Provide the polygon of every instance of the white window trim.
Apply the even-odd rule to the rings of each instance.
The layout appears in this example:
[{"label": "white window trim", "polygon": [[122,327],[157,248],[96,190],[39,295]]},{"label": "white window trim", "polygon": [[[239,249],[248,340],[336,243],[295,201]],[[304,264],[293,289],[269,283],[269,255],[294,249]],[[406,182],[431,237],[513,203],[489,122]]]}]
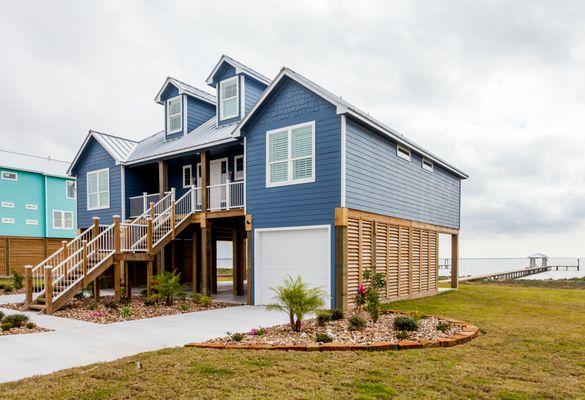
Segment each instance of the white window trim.
[{"label": "white window trim", "polygon": [[431,161],[425,158],[422,158],[421,164],[423,169],[427,171],[432,172],[434,171],[434,163]]},{"label": "white window trim", "polygon": [[[191,184],[191,183],[193,180],[193,170],[192,165],[184,165],[182,168],[182,187],[185,188],[190,188]],[[185,172],[188,168],[189,171],[190,181],[188,185],[185,185]]]},{"label": "white window trim", "polygon": [[[265,164],[266,178],[265,176],[266,183],[266,187],[275,187],[309,183],[315,182],[316,171],[315,170],[315,139],[316,135],[315,126],[315,121],[310,121],[310,122],[293,125],[267,131],[266,134],[266,153]],[[312,130],[312,176],[308,178],[293,180],[292,178],[293,174],[292,141],[292,130],[297,128],[311,126]],[[269,145],[269,139],[271,135],[283,131],[287,131],[288,143],[288,177],[287,181],[280,182],[270,183],[270,168]]]},{"label": "white window trim", "polygon": [[[224,115],[224,102],[226,101],[223,97],[223,86],[228,83],[231,83],[231,81],[235,81],[236,89],[235,97],[237,103],[239,98],[239,93],[238,76],[235,76],[224,80],[220,82],[219,87],[219,97],[220,99],[218,103],[220,107],[219,119],[221,121],[233,118],[239,116],[239,107],[236,107],[234,113],[229,115]],[[233,97],[226,99],[230,101]]]},{"label": "white window trim", "polygon": [[[75,223],[73,213],[72,211],[58,210],[52,210],[52,223],[53,229],[65,230],[69,230],[74,229]],[[61,213],[61,220],[63,225],[61,226],[56,226],[55,221],[56,221],[55,214],[56,213]],[[71,217],[71,227],[65,227],[65,215],[70,213]]]},{"label": "white window trim", "polygon": [[[244,157],[243,155],[239,155],[234,157],[234,181],[240,181],[245,179],[245,172],[244,161]],[[240,160],[238,159],[242,159],[242,166],[241,177],[238,177],[237,174],[238,173],[237,168],[237,160]]]},{"label": "white window trim", "polygon": [[[65,198],[75,200],[77,192],[76,194],[77,189],[76,185],[76,181],[68,180],[67,180],[65,184]],[[69,197],[68,194],[68,185],[69,183],[73,183],[74,187],[74,195],[73,197]]]},{"label": "white window trim", "polygon": [[[16,172],[2,170],[0,173],[0,175],[1,179],[5,180],[14,181],[18,181],[18,173]],[[11,174],[15,175],[15,178],[9,178],[4,176],[4,174]]]},{"label": "white window trim", "polygon": [[[165,113],[166,111],[166,128],[167,134],[172,134],[184,131],[183,130],[183,122],[184,118],[183,111],[183,99],[181,95],[171,98],[167,99]],[[181,122],[180,127],[171,132],[170,127],[170,117],[174,116],[179,115],[181,116]],[[170,109],[170,102],[175,100],[179,98],[179,105],[180,103],[179,110],[180,110],[177,114],[169,115]]]},{"label": "white window trim", "polygon": [[[105,169],[96,170],[87,172],[86,177],[86,191],[87,199],[86,197],[87,205],[87,210],[91,211],[96,210],[106,209],[110,208],[110,187],[109,172],[109,168],[103,168]],[[108,202],[106,206],[100,204],[96,207],[89,207],[89,198],[90,196],[88,180],[89,182],[89,176],[93,174],[98,174],[103,171],[107,171],[107,190],[103,191],[99,191],[95,193],[99,193],[106,192],[108,193]],[[98,198],[99,201],[99,195]]]},{"label": "white window trim", "polygon": [[1,205],[4,208],[14,208],[15,206],[14,202],[2,202]]},{"label": "white window trim", "polygon": [[2,219],[2,223],[5,224],[13,224],[15,223],[15,219],[13,218],[3,217]]},{"label": "white window trim", "polygon": [[28,219],[25,221],[26,225],[38,225],[38,220],[34,219]]},{"label": "white window trim", "polygon": [[[396,153],[398,157],[405,160],[410,162],[411,161],[411,157],[412,155],[410,149],[407,148],[401,145],[397,145],[396,148]],[[408,153],[408,155],[404,154],[401,150]]]},{"label": "white window trim", "polygon": [[25,208],[28,210],[38,210],[38,205],[36,204],[26,204]]}]

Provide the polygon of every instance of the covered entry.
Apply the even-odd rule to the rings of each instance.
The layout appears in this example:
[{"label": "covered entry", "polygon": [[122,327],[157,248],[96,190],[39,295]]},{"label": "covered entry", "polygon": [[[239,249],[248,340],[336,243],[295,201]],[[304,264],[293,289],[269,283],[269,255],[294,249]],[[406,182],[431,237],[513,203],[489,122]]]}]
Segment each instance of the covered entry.
[{"label": "covered entry", "polygon": [[330,225],[312,226],[284,228],[255,229],[255,268],[254,272],[255,304],[264,305],[273,301],[274,292],[270,289],[281,285],[289,274],[294,277],[299,275],[312,287],[320,287],[327,293],[326,304],[330,307],[331,299],[331,258]]}]

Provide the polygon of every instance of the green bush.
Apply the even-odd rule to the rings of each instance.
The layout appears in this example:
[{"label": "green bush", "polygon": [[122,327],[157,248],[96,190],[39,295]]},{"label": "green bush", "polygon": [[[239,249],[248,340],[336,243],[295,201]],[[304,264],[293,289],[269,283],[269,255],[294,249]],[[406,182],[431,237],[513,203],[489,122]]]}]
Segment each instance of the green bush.
[{"label": "green bush", "polygon": [[350,331],[363,330],[367,325],[367,320],[364,318],[358,315],[354,315],[348,319],[348,328]]},{"label": "green bush", "polygon": [[394,329],[398,331],[415,331],[418,329],[418,325],[417,321],[413,318],[409,316],[399,316],[394,319],[393,325]]},{"label": "green bush", "polygon": [[129,305],[131,302],[131,297],[127,296],[121,296],[120,301],[119,299],[119,304],[124,305]]},{"label": "green bush", "polygon": [[179,305],[179,310],[183,312],[185,312],[189,310],[191,308],[187,305],[188,304],[182,303],[180,304]]},{"label": "green bush", "polygon": [[74,297],[75,299],[80,300],[84,299],[85,295],[85,292],[84,291],[80,291],[78,292],[74,295]]},{"label": "green bush", "polygon": [[210,307],[212,303],[212,298],[208,296],[202,296],[200,300],[200,305],[204,307]]},{"label": "green bush", "polygon": [[396,338],[399,340],[405,340],[409,338],[409,333],[406,331],[400,331],[396,333]]},{"label": "green bush", "polygon": [[153,296],[146,298],[143,300],[143,304],[148,307],[152,307],[152,306],[156,305],[157,301],[157,298]]},{"label": "green bush", "polygon": [[241,333],[235,333],[230,335],[230,340],[234,342],[240,342],[244,339],[244,335]]},{"label": "green bush", "polygon": [[108,301],[104,303],[104,306],[109,309],[113,310],[118,309],[119,306],[117,302],[113,301]]},{"label": "green bush", "polygon": [[304,316],[319,309],[323,308],[324,304],[323,298],[327,295],[321,288],[310,288],[307,284],[303,282],[300,276],[295,279],[290,276],[285,281],[284,285],[272,289],[275,293],[277,302],[268,305],[267,309],[285,312],[288,314],[291,328],[294,332],[300,332]]},{"label": "green bush", "polygon": [[192,297],[193,302],[198,305],[201,304],[202,295],[200,293],[194,292],[193,292],[191,297]]},{"label": "green bush", "polygon": [[6,285],[4,288],[4,292],[7,293],[12,293],[13,291],[13,287],[9,285]]},{"label": "green bush", "polygon": [[23,288],[24,278],[22,274],[18,271],[13,271],[13,287],[17,290],[19,290]]},{"label": "green bush", "polygon": [[341,320],[344,318],[344,314],[342,310],[333,310],[331,313],[331,319],[334,321]]},{"label": "green bush", "polygon": [[380,299],[378,291],[374,288],[370,288],[367,293],[366,297],[367,305],[367,310],[374,324],[379,320],[380,310]]},{"label": "green bush", "polygon": [[125,306],[120,309],[120,313],[121,317],[125,319],[129,318],[132,314],[132,312],[130,306]]},{"label": "green bush", "polygon": [[144,298],[148,297],[148,291],[147,289],[143,289],[142,291],[141,289],[140,296]]},{"label": "green bush", "polygon": [[95,302],[90,302],[92,303],[89,303],[86,307],[87,310],[91,311],[95,311],[97,308],[97,306]]},{"label": "green bush", "polygon": [[6,323],[10,323],[13,327],[17,328],[21,327],[27,323],[28,321],[29,323],[29,317],[23,314],[14,314],[6,316],[5,316],[2,321],[2,322]]},{"label": "green bush", "polygon": [[3,331],[8,331],[13,328],[13,325],[11,323],[7,322],[3,322],[1,323],[0,324],[0,329]]},{"label": "green bush", "polygon": [[172,305],[175,298],[183,294],[184,292],[184,285],[180,283],[180,273],[177,274],[176,271],[163,271],[162,273],[157,275],[153,277],[153,287],[156,291],[158,296],[163,299],[165,299],[165,304],[168,306]]},{"label": "green bush", "polygon": [[25,325],[27,329],[32,329],[36,327],[36,324],[32,322],[27,322],[29,323],[25,323],[27,324]]},{"label": "green bush", "polygon": [[447,321],[440,321],[436,327],[437,330],[442,332],[444,333],[448,331],[451,327],[451,323],[450,323]]},{"label": "green bush", "polygon": [[329,322],[332,320],[331,312],[329,311],[321,311],[317,313],[317,324],[320,326],[324,326]]},{"label": "green bush", "polygon": [[320,343],[328,343],[332,342],[332,339],[328,334],[324,333],[318,333],[316,336],[315,340]]},{"label": "green bush", "polygon": [[5,314],[1,311],[0,312],[0,321],[3,319]]}]

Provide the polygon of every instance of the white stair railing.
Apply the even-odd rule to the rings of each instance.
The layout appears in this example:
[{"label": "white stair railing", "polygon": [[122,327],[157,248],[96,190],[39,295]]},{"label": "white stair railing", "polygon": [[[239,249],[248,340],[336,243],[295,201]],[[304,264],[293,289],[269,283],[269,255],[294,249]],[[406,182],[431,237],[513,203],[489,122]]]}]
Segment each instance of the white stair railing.
[{"label": "white stair railing", "polygon": [[243,208],[245,204],[245,181],[236,181],[234,182],[229,182],[221,184],[208,186],[207,190],[208,192],[208,200],[209,204],[208,209],[210,211],[214,211],[236,209]]}]

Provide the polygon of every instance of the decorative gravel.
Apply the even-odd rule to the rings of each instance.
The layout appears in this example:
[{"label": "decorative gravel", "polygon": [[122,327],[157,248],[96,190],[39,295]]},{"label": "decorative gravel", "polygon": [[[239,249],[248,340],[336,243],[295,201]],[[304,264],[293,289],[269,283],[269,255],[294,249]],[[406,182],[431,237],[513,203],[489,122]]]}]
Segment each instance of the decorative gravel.
[{"label": "decorative gravel", "polygon": [[11,328],[10,330],[4,331],[0,330],[0,336],[15,335],[24,334],[28,334],[46,332],[52,331],[52,330],[36,326],[34,328],[30,328],[30,329],[25,327],[15,328]]},{"label": "decorative gravel", "polygon": [[[393,327],[394,318],[405,314],[391,313],[381,314],[378,322],[374,324],[367,313],[363,312],[359,314],[369,322],[362,331],[349,331],[347,318],[357,313],[355,311],[347,314],[345,319],[329,322],[324,326],[318,326],[316,319],[305,320],[301,332],[293,332],[288,324],[266,328],[267,332],[262,335],[255,334],[251,332],[243,333],[244,337],[239,344],[285,345],[301,345],[316,344],[316,335],[320,333],[326,334],[333,339],[332,343],[367,344],[371,344],[379,342],[398,342],[399,340],[396,336],[397,332]],[[445,332],[440,331],[435,328],[443,320],[436,317],[429,316],[420,319],[418,323],[418,331],[409,332],[408,340],[431,340],[448,337],[461,332],[461,327],[454,324]],[[206,343],[236,343],[228,336],[210,340]]]},{"label": "decorative gravel", "polygon": [[[144,305],[144,298],[136,296],[132,296],[130,303],[119,302],[115,303],[113,296],[105,296],[100,298],[100,302],[96,303],[91,298],[87,298],[80,300],[74,299],[69,304],[53,313],[54,316],[69,318],[91,322],[106,324],[125,321],[142,319],[186,313],[189,313],[233,306],[233,304],[214,302],[208,307],[201,306],[189,299],[181,300],[175,300],[171,306],[166,306],[164,301],[159,301],[155,305],[149,306]],[[124,307],[130,307],[130,314],[125,317],[121,314]],[[116,304],[118,307],[109,307],[105,304]]]}]

